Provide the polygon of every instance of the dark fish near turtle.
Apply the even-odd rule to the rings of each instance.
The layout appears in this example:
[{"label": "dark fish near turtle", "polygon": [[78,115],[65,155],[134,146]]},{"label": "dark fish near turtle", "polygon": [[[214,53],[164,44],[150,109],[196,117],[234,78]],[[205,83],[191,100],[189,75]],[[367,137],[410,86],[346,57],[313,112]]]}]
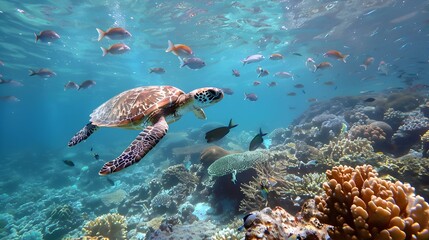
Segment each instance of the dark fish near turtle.
[{"label": "dark fish near turtle", "polygon": [[64,91],[71,89],[79,89],[79,85],[72,81],[69,81],[68,83],[64,85]]},{"label": "dark fish near turtle", "polygon": [[209,131],[205,134],[205,138],[207,141],[207,143],[209,143],[220,140],[221,139],[229,133],[231,128],[238,126],[238,124],[233,124],[232,119],[230,119],[228,126],[223,126]]},{"label": "dark fish near turtle", "polygon": [[232,95],[234,94],[234,91],[230,88],[221,88],[221,90],[225,93],[223,94]]},{"label": "dark fish near turtle", "polygon": [[63,160],[63,162],[67,165],[71,167],[74,167],[75,165],[73,161],[71,160]]},{"label": "dark fish near turtle", "polygon": [[153,67],[155,68],[150,68],[149,70],[149,74],[150,73],[162,74],[165,73],[165,69],[161,67]]},{"label": "dark fish near turtle", "polygon": [[249,151],[251,151],[255,150],[260,147],[263,142],[263,136],[267,135],[267,133],[263,133],[261,129],[260,129],[259,133],[252,139],[249,145]]},{"label": "dark fish near turtle", "polygon": [[369,102],[374,102],[376,99],[372,97],[370,97],[362,101],[364,102],[371,103]]},{"label": "dark fish near turtle", "polygon": [[45,68],[40,68],[42,69],[36,70],[29,69],[29,76],[34,76],[36,75],[43,78],[49,78],[57,75],[56,73],[49,69]]},{"label": "dark fish near turtle", "polygon": [[87,89],[97,84],[96,83],[94,80],[86,80],[80,84],[78,90],[83,89]]},{"label": "dark fish near turtle", "polygon": [[39,39],[41,42],[45,42],[50,43],[54,41],[55,41],[60,38],[59,33],[58,35],[55,31],[49,30],[43,30],[45,31],[41,31],[38,35],[36,32],[34,33],[35,37],[36,44]]}]

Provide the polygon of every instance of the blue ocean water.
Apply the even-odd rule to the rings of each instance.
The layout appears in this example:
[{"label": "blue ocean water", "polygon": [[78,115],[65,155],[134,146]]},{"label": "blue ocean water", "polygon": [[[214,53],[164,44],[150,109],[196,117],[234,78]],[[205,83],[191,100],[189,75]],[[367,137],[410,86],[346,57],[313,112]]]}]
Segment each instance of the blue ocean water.
[{"label": "blue ocean water", "polygon": [[[0,101],[0,160],[3,170],[0,174],[1,213],[9,213],[17,219],[33,217],[25,230],[39,230],[38,219],[30,212],[11,211],[22,205],[35,203],[34,207],[44,214],[50,205],[75,202],[79,192],[84,197],[100,194],[111,187],[98,174],[98,170],[105,162],[118,156],[137,135],[139,131],[108,128],[100,129],[86,141],[72,148],[66,147],[70,138],[87,123],[92,110],[118,93],[134,87],[154,85],[171,85],[188,92],[194,89],[207,86],[232,89],[235,94],[226,96],[220,103],[205,109],[207,120],[201,121],[190,112],[179,121],[170,125],[169,133],[147,157],[152,162],[163,161],[158,159],[178,137],[193,131],[204,132],[200,128],[206,124],[227,124],[231,117],[240,126],[231,130],[231,138],[238,138],[243,131],[253,136],[261,127],[264,132],[286,127],[312,104],[312,100],[323,101],[338,96],[358,95],[362,92],[401,88],[417,84],[428,84],[429,48],[429,1],[413,0],[398,1],[392,0],[312,1],[308,0],[238,1],[97,1],[4,1],[0,2],[0,60],[4,63],[0,70],[3,79],[12,79],[24,85],[0,84],[0,96],[16,96],[19,102]],[[107,47],[120,41],[106,39],[97,42],[97,27],[106,30],[111,27],[122,27],[131,32],[132,37],[122,41],[132,49],[126,54],[102,56],[101,47]],[[161,170],[150,172],[144,158],[140,163],[126,170],[126,176],[113,175],[114,184],[128,190],[159,174]],[[165,52],[168,40],[192,47],[195,56],[204,60],[207,66],[197,70],[182,68],[176,56]],[[47,29],[56,31],[62,38],[51,43],[35,42],[34,34]],[[96,86],[82,90],[64,90],[64,85],[71,81],[79,83],[89,79],[96,81]],[[47,79],[28,75],[28,69],[49,68],[58,75]],[[317,63],[328,61],[333,64],[332,68],[310,71],[306,65],[307,58],[312,58]],[[349,55],[345,63],[336,59],[324,57],[324,52],[336,50]],[[261,62],[244,65],[240,61],[253,54],[262,54],[266,58]],[[283,71],[290,72],[295,78],[275,78],[274,73]],[[256,71],[259,66],[269,71],[269,76],[259,78]],[[244,93],[256,93],[258,101],[244,100]],[[149,73],[149,69],[155,67],[165,68],[165,74]],[[269,60],[270,54],[279,53],[285,57],[281,60]],[[361,66],[370,56],[375,59],[366,70]],[[66,159],[73,160],[75,167],[71,168],[62,162]],[[241,77],[232,76],[232,69],[240,70]],[[196,144],[204,144],[203,134],[201,139],[194,139]],[[94,160],[93,153],[99,153],[101,160]],[[266,85],[273,81],[278,83],[274,88]],[[295,84],[303,84],[305,88],[295,88]],[[63,195],[52,199],[49,194]],[[260,85],[254,86],[254,81],[261,81]],[[248,144],[243,142],[242,149],[246,149]],[[289,92],[295,92],[296,96],[288,96]],[[177,163],[183,159],[170,160]],[[18,232],[16,239],[24,233]],[[85,183],[78,182],[85,177]]]}]

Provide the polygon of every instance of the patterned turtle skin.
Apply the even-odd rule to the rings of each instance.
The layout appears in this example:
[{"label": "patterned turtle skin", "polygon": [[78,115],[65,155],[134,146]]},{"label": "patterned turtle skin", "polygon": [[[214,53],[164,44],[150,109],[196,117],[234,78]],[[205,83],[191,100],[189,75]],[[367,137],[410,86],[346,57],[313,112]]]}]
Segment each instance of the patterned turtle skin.
[{"label": "patterned turtle skin", "polygon": [[164,137],[168,130],[168,124],[173,122],[179,120],[184,113],[191,111],[200,119],[206,119],[205,113],[202,109],[218,102],[223,99],[223,94],[222,90],[212,87],[201,88],[194,90],[187,94],[181,90],[172,86],[148,86],[146,87],[139,87],[122,92],[104,103],[94,110],[90,116],[90,122],[72,137],[68,144],[69,147],[73,146],[86,139],[100,127],[117,127],[131,129],[143,129],[132,143],[124,150],[122,154],[115,159],[106,163],[99,172],[100,175],[104,175],[119,171],[139,161]]}]

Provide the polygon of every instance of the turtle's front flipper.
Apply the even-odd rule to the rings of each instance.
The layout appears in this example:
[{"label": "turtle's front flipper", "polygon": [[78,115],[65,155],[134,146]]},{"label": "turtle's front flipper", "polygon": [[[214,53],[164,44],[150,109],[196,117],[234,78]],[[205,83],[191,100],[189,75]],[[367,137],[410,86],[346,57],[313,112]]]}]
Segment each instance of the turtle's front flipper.
[{"label": "turtle's front flipper", "polygon": [[105,175],[122,170],[122,169],[127,167],[140,161],[160,140],[164,137],[168,130],[168,125],[163,116],[153,126],[149,126],[144,129],[136,138],[123,152],[120,156],[115,159],[104,164],[102,168],[99,172],[100,175]]},{"label": "turtle's front flipper", "polygon": [[98,129],[98,126],[97,126],[90,123],[86,124],[84,128],[83,128],[78,132],[74,135],[68,143],[69,148],[70,147],[75,145],[86,139],[94,132]]}]

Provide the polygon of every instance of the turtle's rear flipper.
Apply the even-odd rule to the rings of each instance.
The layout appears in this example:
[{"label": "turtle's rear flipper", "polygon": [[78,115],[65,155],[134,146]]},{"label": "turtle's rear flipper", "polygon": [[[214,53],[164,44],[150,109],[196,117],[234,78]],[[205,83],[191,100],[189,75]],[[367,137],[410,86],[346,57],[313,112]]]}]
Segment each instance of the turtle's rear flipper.
[{"label": "turtle's rear flipper", "polygon": [[149,126],[144,129],[136,138],[123,152],[120,156],[115,159],[104,164],[102,168],[99,172],[100,175],[106,175],[115,172],[119,171],[127,167],[140,161],[160,140],[164,137],[168,130],[168,125],[163,116],[153,126]]},{"label": "turtle's rear flipper", "polygon": [[94,132],[99,128],[95,125],[90,124],[92,123],[88,123],[87,125],[74,135],[68,143],[69,148],[70,147],[75,145],[86,139]]}]

